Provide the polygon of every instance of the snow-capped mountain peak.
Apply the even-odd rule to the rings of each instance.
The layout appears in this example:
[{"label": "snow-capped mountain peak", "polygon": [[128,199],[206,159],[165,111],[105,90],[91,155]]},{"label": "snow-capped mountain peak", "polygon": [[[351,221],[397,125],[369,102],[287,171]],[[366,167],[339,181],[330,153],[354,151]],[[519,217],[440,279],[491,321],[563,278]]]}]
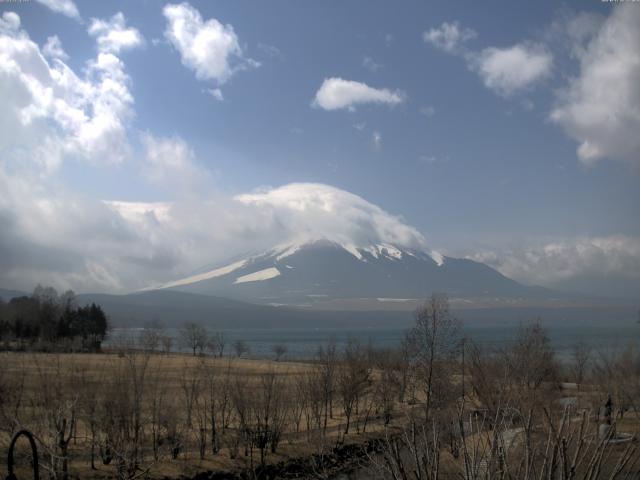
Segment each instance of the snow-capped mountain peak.
[{"label": "snow-capped mountain peak", "polygon": [[318,243],[332,244],[341,248],[349,253],[359,260],[366,262],[370,256],[376,259],[380,259],[385,258],[391,260],[399,260],[408,255],[413,257],[426,255],[432,258],[439,266],[443,264],[444,258],[441,254],[433,250],[422,249],[416,250],[409,249],[386,243],[380,243],[359,245],[349,242],[336,242],[325,239],[320,239],[301,242],[287,243],[274,248],[270,252],[275,255],[276,260],[280,261],[298,252],[302,249]]}]

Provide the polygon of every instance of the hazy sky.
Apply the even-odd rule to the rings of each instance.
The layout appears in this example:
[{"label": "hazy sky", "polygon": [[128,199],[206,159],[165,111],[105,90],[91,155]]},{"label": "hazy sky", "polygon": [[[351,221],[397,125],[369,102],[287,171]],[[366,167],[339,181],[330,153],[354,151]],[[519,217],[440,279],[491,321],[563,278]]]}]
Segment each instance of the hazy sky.
[{"label": "hazy sky", "polygon": [[[245,251],[281,242],[312,223],[340,228],[350,222],[330,220],[350,211],[374,240],[387,239],[383,225],[399,223],[422,234],[427,245],[445,254],[479,259],[526,283],[594,287],[605,277],[640,286],[640,4],[587,1],[486,2],[290,1],[253,2],[233,0],[185,3],[48,0],[0,3],[0,231],[0,287],[29,288],[38,281],[79,290],[124,291],[178,276]],[[259,203],[240,200],[257,191],[267,196]]]}]

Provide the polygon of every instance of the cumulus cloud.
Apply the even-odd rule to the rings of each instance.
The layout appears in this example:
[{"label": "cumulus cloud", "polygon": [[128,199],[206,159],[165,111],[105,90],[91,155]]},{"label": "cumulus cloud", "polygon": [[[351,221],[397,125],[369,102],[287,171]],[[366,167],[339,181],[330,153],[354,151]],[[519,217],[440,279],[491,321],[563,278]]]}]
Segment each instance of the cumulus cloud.
[{"label": "cumulus cloud", "polygon": [[431,44],[444,51],[450,53],[457,53],[465,42],[475,38],[477,35],[475,31],[471,29],[461,27],[459,23],[455,22],[443,22],[439,27],[435,27],[423,32],[423,38],[424,42]]},{"label": "cumulus cloud", "polygon": [[[15,173],[0,164],[0,285],[29,291],[38,283],[50,284],[60,289],[71,288],[80,292],[93,291],[124,292],[139,289],[154,283],[173,279],[211,262],[226,260],[230,256],[256,246],[256,237],[250,228],[261,223],[256,213],[227,198],[216,198],[212,195],[195,198],[181,197],[176,201],[155,203],[105,202],[86,195],[77,194],[47,178],[25,172]],[[269,231],[260,231],[260,242],[267,242]]]},{"label": "cumulus cloud", "polygon": [[80,15],[77,7],[72,0],[35,0],[44,5],[53,11],[75,19],[80,19]]},{"label": "cumulus cloud", "polygon": [[137,47],[143,44],[144,40],[138,29],[126,26],[126,21],[122,12],[118,12],[108,21],[93,18],[87,32],[96,38],[98,49],[102,52],[117,54],[123,49],[128,49]]},{"label": "cumulus cloud", "polygon": [[517,43],[508,47],[490,47],[480,50],[466,48],[465,43],[477,36],[476,32],[467,28],[463,28],[458,22],[444,23],[423,33],[423,40],[441,50],[450,54],[461,57],[466,63],[468,68],[478,74],[486,87],[505,97],[526,89],[543,79],[549,76],[553,65],[553,56],[543,45],[525,42]]},{"label": "cumulus cloud", "polygon": [[158,138],[148,132],[141,134],[141,140],[144,150],[144,173],[147,179],[157,185],[169,187],[171,191],[178,191],[183,194],[197,192],[209,179],[209,173],[198,166],[195,160],[195,156],[191,148],[180,137],[166,138]]},{"label": "cumulus cloud", "polygon": [[[97,55],[85,63],[82,75],[77,74],[55,51],[44,52],[21,27],[20,16],[6,11],[0,19],[0,87],[4,102],[0,115],[0,227],[0,285],[30,290],[38,282],[84,291],[126,291],[146,286],[158,279],[166,281],[204,264],[226,256],[235,248],[246,248],[243,237],[254,241],[248,226],[260,223],[256,217],[235,223],[244,207],[231,199],[204,195],[200,187],[209,177],[199,169],[188,146],[180,138],[163,138],[144,133],[139,141],[143,150],[139,163],[144,179],[164,189],[175,202],[160,207],[156,204],[135,207],[126,203],[113,204],[73,192],[61,185],[55,173],[61,162],[71,159],[110,164],[129,157],[128,120],[133,114],[133,99],[123,61],[114,53],[137,43],[109,35],[109,28],[94,29],[97,38],[110,38],[99,44]],[[115,24],[127,29],[125,22],[116,17]],[[49,47],[60,46],[50,39]]]},{"label": "cumulus cloud", "polygon": [[160,245],[145,229],[127,222],[101,202],[85,196],[75,194],[46,182],[38,176],[11,174],[0,164],[0,216],[3,226],[0,236],[0,284],[29,289],[39,282],[51,284],[61,288],[73,288],[79,290],[98,290],[117,291],[127,287],[125,280],[140,269],[135,267],[145,264],[145,269],[151,270],[159,264],[171,265],[176,259],[168,245]]},{"label": "cumulus cloud", "polygon": [[637,297],[640,290],[640,238],[622,235],[599,237],[586,237],[571,239],[561,239],[505,249],[499,252],[494,250],[486,250],[467,256],[494,267],[507,276],[525,283],[602,295]]},{"label": "cumulus cloud", "polygon": [[393,91],[385,88],[379,89],[371,87],[364,83],[355,81],[347,80],[335,77],[325,79],[316,94],[312,104],[315,107],[321,108],[325,110],[332,110],[345,109],[354,110],[355,106],[369,103],[376,104],[396,105],[401,103],[405,100],[405,96],[401,91],[397,90]]},{"label": "cumulus cloud", "polygon": [[236,71],[260,65],[255,61],[245,57],[236,34],[232,25],[224,25],[214,18],[204,21],[199,11],[186,2],[179,4],[169,4],[164,7],[163,12],[167,22],[165,37],[174,47],[180,53],[182,62],[185,66],[195,71],[196,77],[201,80],[215,80],[219,84],[225,83]]},{"label": "cumulus cloud", "polygon": [[47,37],[47,40],[42,50],[43,55],[51,59],[57,58],[64,61],[68,59],[68,56],[62,47],[61,42],[57,35]]},{"label": "cumulus cloud", "polygon": [[503,96],[508,96],[517,91],[524,90],[542,79],[549,76],[553,63],[553,56],[540,45],[517,44],[506,48],[498,48],[492,47],[484,49],[476,55],[469,57],[469,64],[481,77],[486,87]]},{"label": "cumulus cloud", "polygon": [[218,88],[214,88],[216,89],[208,89],[207,92],[217,101],[224,101],[224,96],[222,90]]},{"label": "cumulus cloud", "polygon": [[129,78],[125,72],[123,62],[112,53],[100,52],[97,57],[88,61],[82,77],[78,76],[60,57],[47,61],[39,47],[20,26],[20,16],[11,12],[5,12],[0,23],[0,88],[4,93],[5,104],[0,114],[0,148],[4,153],[4,161],[35,162],[49,171],[56,168],[67,155],[95,162],[119,162],[127,155],[127,146],[125,126],[132,113],[133,100],[129,88]]},{"label": "cumulus cloud", "polygon": [[574,25],[574,51],[580,62],[579,74],[570,80],[568,86],[559,94],[556,105],[551,114],[551,120],[564,128],[567,134],[578,142],[577,155],[584,164],[591,165],[604,158],[624,161],[640,167],[640,58],[640,28],[640,10],[634,5],[621,5],[614,8],[610,16],[603,23],[591,18]]}]

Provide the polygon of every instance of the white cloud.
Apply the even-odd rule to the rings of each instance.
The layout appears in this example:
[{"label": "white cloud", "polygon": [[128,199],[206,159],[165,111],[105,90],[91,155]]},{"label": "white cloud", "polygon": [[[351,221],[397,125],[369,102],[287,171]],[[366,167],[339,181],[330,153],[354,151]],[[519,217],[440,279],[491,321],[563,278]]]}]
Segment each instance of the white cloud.
[{"label": "white cloud", "polygon": [[122,12],[118,12],[108,21],[93,18],[88,29],[90,35],[95,37],[99,51],[109,53],[117,54],[123,49],[128,49],[138,47],[144,43],[144,39],[138,30],[132,27],[127,27],[125,18]]},{"label": "white cloud", "polygon": [[516,92],[527,88],[549,75],[553,64],[553,56],[542,47],[538,45],[517,44],[507,48],[498,48],[492,47],[484,49],[478,55],[472,55],[469,65],[480,75],[486,87],[501,95],[508,96]]},{"label": "white cloud", "polygon": [[132,113],[133,99],[128,88],[129,78],[120,59],[112,53],[99,53],[97,57],[87,62],[83,77],[79,77],[61,58],[55,58],[49,63],[38,46],[20,26],[20,17],[14,13],[5,12],[0,23],[0,89],[5,93],[5,104],[0,114],[0,148],[4,153],[4,160],[19,163],[34,162],[48,170],[55,169],[66,155],[95,162],[119,162],[126,156],[128,147],[125,125]]},{"label": "white cloud", "polygon": [[[574,16],[552,23],[552,33],[555,33],[557,38],[568,46],[571,56],[575,58],[581,58],[586,52],[586,45],[591,38],[599,31],[606,18],[602,15],[589,12],[581,12]],[[565,39],[569,40],[568,45]]]},{"label": "white cloud", "polygon": [[195,71],[196,77],[201,80],[215,80],[220,85],[226,82],[236,71],[260,65],[259,63],[244,57],[238,38],[232,26],[228,24],[224,25],[214,18],[204,21],[198,11],[187,2],[179,4],[169,4],[164,7],[163,12],[167,22],[165,37],[180,53],[182,62],[185,66]]},{"label": "white cloud", "polygon": [[258,48],[270,57],[283,61],[285,60],[285,57],[281,50],[275,46],[267,44],[260,42],[257,46]]},{"label": "white cloud", "polygon": [[458,52],[464,43],[476,37],[476,32],[470,29],[461,27],[458,22],[443,22],[439,27],[433,28],[423,33],[423,38],[424,42],[429,43],[444,51],[450,53],[454,53]]},{"label": "white cloud", "polygon": [[622,235],[599,237],[586,237],[570,239],[560,239],[498,251],[488,250],[473,254],[468,257],[494,267],[507,276],[525,283],[595,293],[599,290],[601,295],[638,295],[640,283],[640,238]]},{"label": "white cloud", "polygon": [[399,217],[390,214],[379,207],[354,194],[328,185],[309,183],[294,183],[277,188],[235,197],[237,201],[255,208],[269,219],[269,224],[282,230],[282,240],[291,241],[323,238],[340,243],[365,246],[378,242],[411,248],[425,248],[426,244],[424,236],[414,228],[408,225]]},{"label": "white cloud", "polygon": [[[48,61],[36,43],[21,29],[19,15],[5,12],[0,23],[0,90],[7,93],[4,107],[0,112],[0,150],[4,152],[0,170],[0,284],[29,289],[37,282],[84,291],[127,291],[176,278],[204,265],[253,249],[268,248],[301,235],[319,235],[326,229],[329,237],[366,241],[380,239],[388,243],[423,245],[424,237],[400,220],[354,195],[322,185],[295,185],[267,191],[263,203],[255,193],[237,201],[217,194],[207,173],[199,167],[189,146],[179,138],[161,138],[147,132],[139,139],[144,151],[139,164],[144,178],[168,193],[173,201],[160,203],[104,202],[71,192],[57,184],[54,175],[43,175],[43,167],[53,169],[70,156],[101,162],[120,161],[128,147],[126,129],[133,103],[123,63],[114,53],[101,51],[87,63],[81,77],[59,58]],[[336,214],[326,211],[330,202],[345,216],[341,222],[335,223]],[[290,203],[277,206],[272,199],[286,196]],[[291,208],[294,203],[303,204],[304,213]]]},{"label": "white cloud", "polygon": [[155,184],[168,187],[173,191],[178,191],[183,194],[194,194],[205,181],[209,180],[208,173],[199,167],[195,161],[195,155],[189,146],[179,137],[167,138],[157,138],[147,132],[141,135],[141,142],[145,151],[144,173],[147,179]]},{"label": "white cloud", "polygon": [[363,57],[362,66],[373,72],[377,72],[379,70],[383,67],[383,65],[376,62],[370,57],[368,56]]},{"label": "white cloud", "polygon": [[553,65],[553,56],[542,45],[525,42],[502,48],[494,47],[489,47],[479,51],[469,49],[463,44],[477,36],[476,32],[470,29],[461,27],[458,22],[445,22],[440,26],[423,32],[423,40],[428,43],[450,54],[458,56],[464,59],[469,69],[476,72],[481,78],[486,87],[503,96],[509,96],[514,93],[526,89],[549,75]]},{"label": "white cloud", "polygon": [[49,8],[53,11],[75,19],[80,19],[80,15],[76,5],[72,0],[35,0]]},{"label": "white cloud", "polygon": [[564,128],[568,135],[579,143],[577,150],[578,157],[584,164],[591,165],[604,158],[624,161],[640,167],[640,81],[640,9],[636,5],[621,5],[615,7],[610,15],[597,31],[592,22],[586,22],[587,28],[580,29],[581,34],[573,37],[584,42],[574,46],[574,50],[579,58],[580,64],[579,74],[570,80],[568,86],[559,94],[556,105],[551,114],[551,120]]},{"label": "white cloud", "polygon": [[356,105],[371,103],[376,104],[396,105],[401,103],[405,100],[405,96],[401,91],[397,90],[393,91],[385,88],[381,89],[377,89],[369,86],[364,83],[335,77],[325,79],[316,94],[311,105],[327,110],[349,109],[354,110]]},{"label": "white cloud", "polygon": [[0,216],[3,226],[0,236],[0,283],[30,290],[37,282],[84,291],[101,290],[116,291],[127,287],[135,275],[169,268],[176,262],[176,254],[169,245],[160,240],[157,224],[149,215],[144,223],[132,224],[100,202],[88,197],[74,194],[34,175],[9,173],[0,162]]},{"label": "white cloud", "polygon": [[382,148],[382,137],[380,133],[378,131],[374,131],[372,134],[371,144],[374,151],[380,151]]},{"label": "white cloud", "polygon": [[207,92],[217,101],[224,101],[224,97],[221,89],[217,88],[213,89],[208,89]]},{"label": "white cloud", "polygon": [[61,41],[59,39],[57,35],[47,37],[47,41],[43,47],[42,51],[43,55],[51,59],[57,58],[64,61],[68,60],[68,56],[62,47]]}]

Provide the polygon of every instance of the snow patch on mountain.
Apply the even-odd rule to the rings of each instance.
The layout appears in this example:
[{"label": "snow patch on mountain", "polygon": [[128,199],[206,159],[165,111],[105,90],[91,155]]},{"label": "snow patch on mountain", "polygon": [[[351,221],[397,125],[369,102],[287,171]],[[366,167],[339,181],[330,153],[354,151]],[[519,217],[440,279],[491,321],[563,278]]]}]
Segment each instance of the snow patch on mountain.
[{"label": "snow patch on mountain", "polygon": [[445,258],[445,257],[438,252],[432,250],[430,253],[431,258],[436,262],[438,266],[442,266],[444,264]]},{"label": "snow patch on mountain", "polygon": [[226,275],[245,266],[249,261],[249,259],[245,259],[220,268],[215,269],[207,272],[191,276],[178,280],[164,284],[157,288],[169,288],[187,285],[198,282]]},{"label": "snow patch on mountain", "polygon": [[350,244],[342,244],[341,247],[348,252],[354,256],[359,260],[364,260],[363,256],[355,246],[356,245]]},{"label": "snow patch on mountain", "polygon": [[272,267],[239,277],[233,283],[237,284],[258,281],[262,281],[274,278],[281,275],[279,270],[275,267]]},{"label": "snow patch on mountain", "polygon": [[275,251],[279,253],[276,257],[276,260],[279,261],[296,253],[301,249],[303,245],[298,243],[294,243],[283,247],[276,247]]},{"label": "snow patch on mountain", "polygon": [[401,259],[403,255],[403,251],[393,245],[385,243],[386,244],[376,244],[367,246],[361,249],[368,253],[377,259],[381,257],[386,257],[392,259]]}]

